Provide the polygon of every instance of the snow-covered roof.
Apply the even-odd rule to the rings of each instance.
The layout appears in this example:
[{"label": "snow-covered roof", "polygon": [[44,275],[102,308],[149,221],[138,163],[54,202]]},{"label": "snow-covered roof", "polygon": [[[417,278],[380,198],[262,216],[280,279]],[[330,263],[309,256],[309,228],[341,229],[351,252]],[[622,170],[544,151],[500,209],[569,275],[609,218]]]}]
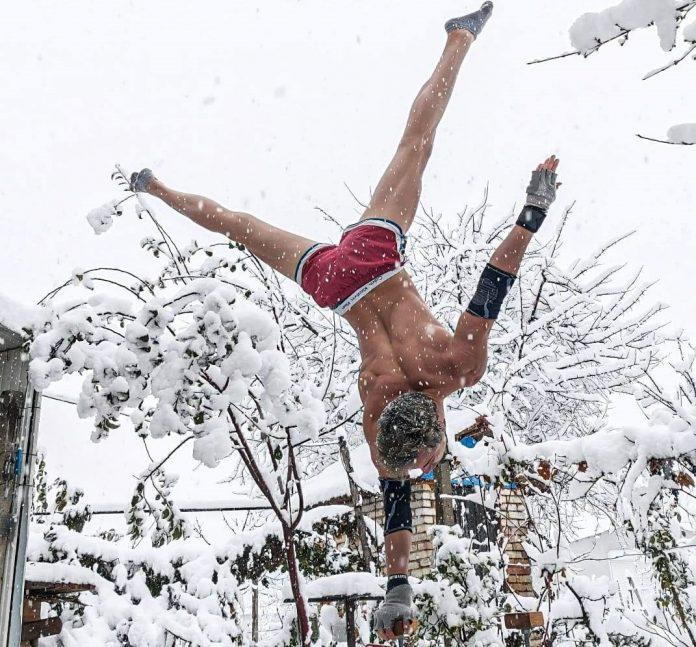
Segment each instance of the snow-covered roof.
[{"label": "snow-covered roof", "polygon": [[0,295],[0,325],[13,332],[20,333],[23,327],[29,327],[37,320],[40,310],[39,306],[28,306],[15,301],[1,294]]},{"label": "snow-covered roof", "polygon": [[[350,487],[347,475],[342,463],[339,459],[319,473],[306,480],[303,485],[304,500],[307,507],[312,507],[334,499],[350,495]],[[368,445],[364,443],[350,450],[350,456],[353,469],[353,477],[356,483],[362,490],[375,493],[379,491],[378,473],[372,462]]]}]

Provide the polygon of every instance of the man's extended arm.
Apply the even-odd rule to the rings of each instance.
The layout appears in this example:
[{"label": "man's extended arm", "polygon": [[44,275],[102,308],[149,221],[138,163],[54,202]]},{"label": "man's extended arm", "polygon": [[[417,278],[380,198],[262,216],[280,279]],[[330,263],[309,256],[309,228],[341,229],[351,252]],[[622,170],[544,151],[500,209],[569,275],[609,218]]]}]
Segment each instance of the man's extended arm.
[{"label": "man's extended arm", "polygon": [[556,170],[560,161],[552,155],[533,172],[531,182],[527,189],[526,203],[510,233],[495,251],[482,274],[476,291],[466,311],[459,320],[455,334],[456,351],[463,365],[467,366],[465,386],[476,383],[485,369],[486,359],[486,340],[494,322],[497,318],[504,300],[515,280],[525,252],[533,236],[544,221],[549,207],[555,199],[557,184]]}]

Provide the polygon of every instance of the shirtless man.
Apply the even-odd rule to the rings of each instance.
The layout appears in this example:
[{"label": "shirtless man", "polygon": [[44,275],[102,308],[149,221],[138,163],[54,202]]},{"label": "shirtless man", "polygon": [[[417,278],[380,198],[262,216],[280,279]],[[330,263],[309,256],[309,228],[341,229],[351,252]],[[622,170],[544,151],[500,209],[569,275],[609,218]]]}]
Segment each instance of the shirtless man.
[{"label": "shirtless man", "polygon": [[412,628],[411,588],[408,582],[411,525],[409,469],[420,469],[426,474],[439,463],[446,451],[443,399],[452,393],[475,384],[486,369],[488,336],[505,296],[513,283],[525,251],[555,197],[557,159],[553,155],[534,170],[525,205],[517,222],[484,269],[476,292],[453,335],[436,320],[420,296],[404,267],[405,235],[414,220],[420,197],[422,176],[432,150],[435,132],[450,98],[462,61],[492,12],[492,2],[485,2],[477,12],[446,22],[447,42],[434,72],[415,99],[400,144],[360,221],[347,227],[338,246],[319,243],[272,226],[248,214],[229,210],[204,197],[177,192],[165,186],[147,168],[131,177],[131,189],[156,196],[197,223],[243,244],[265,263],[299,284],[322,307],[328,307],[345,317],[357,334],[362,358],[359,389],[364,406],[363,430],[380,477],[385,503],[385,545],[388,582],[385,601],[376,612],[376,626],[382,638],[390,639]]}]

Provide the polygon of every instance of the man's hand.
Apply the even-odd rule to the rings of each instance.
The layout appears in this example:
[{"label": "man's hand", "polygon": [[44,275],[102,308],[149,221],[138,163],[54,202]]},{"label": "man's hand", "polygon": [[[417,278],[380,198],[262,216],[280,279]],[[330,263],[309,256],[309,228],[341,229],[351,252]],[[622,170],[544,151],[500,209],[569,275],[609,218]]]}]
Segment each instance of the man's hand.
[{"label": "man's hand", "polygon": [[151,183],[155,178],[153,172],[149,169],[146,168],[140,171],[132,173],[130,180],[130,189],[134,192],[147,192]]},{"label": "man's hand", "polygon": [[375,628],[381,640],[392,640],[401,635],[409,635],[415,627],[415,613],[411,606],[412,591],[409,584],[400,584],[387,593],[384,601],[374,614]]},{"label": "man's hand", "polygon": [[527,200],[526,204],[539,208],[546,212],[556,197],[556,190],[560,184],[557,184],[557,177],[556,170],[560,161],[553,154],[532,173],[532,178],[527,190]]}]

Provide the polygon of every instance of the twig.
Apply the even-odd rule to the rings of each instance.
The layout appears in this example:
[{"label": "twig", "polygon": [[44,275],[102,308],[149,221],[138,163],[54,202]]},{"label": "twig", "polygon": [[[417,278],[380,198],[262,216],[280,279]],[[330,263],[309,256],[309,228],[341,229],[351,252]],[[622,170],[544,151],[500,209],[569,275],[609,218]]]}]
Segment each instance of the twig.
[{"label": "twig", "polygon": [[696,144],[696,142],[677,142],[655,138],[650,137],[642,135],[637,133],[636,136],[637,137],[644,140],[665,144],[681,146],[690,146]]},{"label": "twig", "polygon": [[643,80],[647,80],[671,68],[676,66],[688,57],[692,52],[696,51],[696,43],[694,43],[682,56],[659,68],[650,72],[643,77]]}]

